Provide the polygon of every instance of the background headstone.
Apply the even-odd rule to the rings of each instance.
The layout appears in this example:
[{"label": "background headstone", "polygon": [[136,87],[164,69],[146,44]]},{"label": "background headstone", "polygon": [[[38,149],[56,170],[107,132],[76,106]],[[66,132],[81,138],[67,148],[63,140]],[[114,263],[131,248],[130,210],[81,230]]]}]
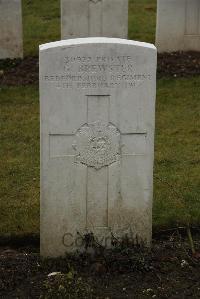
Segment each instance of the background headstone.
[{"label": "background headstone", "polygon": [[23,56],[23,49],[22,26],[22,17],[21,0],[0,0],[0,59],[11,58],[22,58]]},{"label": "background headstone", "polygon": [[156,76],[156,48],[150,44],[119,39],[101,38],[85,38],[51,43],[40,46],[40,92],[41,114],[41,255],[46,256],[56,256],[63,255],[67,251],[72,251],[80,247],[82,241],[80,236],[92,232],[103,245],[109,245],[112,235],[120,239],[127,235],[133,241],[138,240],[149,244],[151,240],[151,228],[154,143],[154,127]]},{"label": "background headstone", "polygon": [[127,38],[128,32],[128,0],[61,0],[61,38],[63,39],[84,37],[88,37],[103,36],[108,37]]},{"label": "background headstone", "polygon": [[183,51],[191,50],[200,51],[200,0],[158,0],[157,15],[157,21],[156,44],[159,52]]}]

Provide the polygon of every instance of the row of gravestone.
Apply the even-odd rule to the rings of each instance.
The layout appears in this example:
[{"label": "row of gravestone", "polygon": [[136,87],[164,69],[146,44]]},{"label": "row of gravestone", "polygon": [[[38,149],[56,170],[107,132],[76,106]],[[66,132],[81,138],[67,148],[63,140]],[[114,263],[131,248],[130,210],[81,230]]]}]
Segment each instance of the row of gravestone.
[{"label": "row of gravestone", "polygon": [[[128,24],[128,0],[61,0],[61,39],[82,37],[101,36],[110,37],[127,38]],[[200,0],[158,0],[156,44],[159,52],[185,50],[200,50]],[[22,28],[22,23],[21,0],[0,0],[0,59],[22,57],[23,53]]]},{"label": "row of gravestone", "polygon": [[[156,48],[150,44],[115,38],[96,37],[70,39],[46,44],[40,46],[40,66],[41,160],[40,171],[41,185],[41,210],[40,217],[41,255],[46,256],[64,256],[66,252],[71,252],[78,249],[82,250],[94,237],[96,244],[111,248],[115,243],[127,240],[132,243],[141,243],[147,245],[151,244],[152,218],[153,176],[154,144],[155,112],[156,74]],[[90,17],[92,23],[94,11],[97,7],[101,11],[96,16],[100,25],[102,21],[103,13],[101,9],[101,1],[93,0],[87,8],[91,12]],[[82,27],[89,28],[87,20],[82,21]],[[76,24],[79,14],[76,18],[71,24]],[[70,8],[74,11],[75,0]],[[122,31],[115,28],[117,33]],[[88,31],[84,34],[89,35]]]}]

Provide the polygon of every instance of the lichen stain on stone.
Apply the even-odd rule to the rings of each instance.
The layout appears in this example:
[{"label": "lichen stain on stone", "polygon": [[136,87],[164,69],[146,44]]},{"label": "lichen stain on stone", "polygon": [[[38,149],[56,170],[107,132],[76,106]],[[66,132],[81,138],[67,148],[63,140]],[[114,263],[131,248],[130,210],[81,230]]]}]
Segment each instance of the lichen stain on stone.
[{"label": "lichen stain on stone", "polygon": [[109,226],[113,232],[115,232],[120,235],[120,236],[125,235],[129,236],[134,239],[137,235],[140,239],[146,240],[148,244],[149,243],[151,238],[151,232],[149,232],[149,228],[151,221],[151,215],[150,211],[148,207],[142,209],[141,207],[137,209],[135,208],[125,208],[121,205],[116,205],[116,206],[109,210]]}]

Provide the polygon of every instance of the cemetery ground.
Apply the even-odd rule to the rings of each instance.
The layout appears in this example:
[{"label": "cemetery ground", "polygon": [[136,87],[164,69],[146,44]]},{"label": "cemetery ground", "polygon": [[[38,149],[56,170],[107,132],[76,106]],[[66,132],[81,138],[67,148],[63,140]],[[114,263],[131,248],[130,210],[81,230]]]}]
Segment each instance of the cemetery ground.
[{"label": "cemetery ground", "polygon": [[[158,69],[156,119],[153,220],[153,245],[150,251],[136,245],[131,249],[127,239],[121,244],[116,243],[113,251],[107,251],[95,242],[85,242],[85,252],[78,256],[67,256],[63,259],[40,259],[39,254],[39,106],[37,53],[39,44],[59,39],[59,12],[58,1],[34,1],[24,0],[23,5],[24,11],[25,61],[0,61],[1,141],[0,154],[0,207],[0,298],[37,298],[41,296],[49,298],[200,298],[200,224],[200,199],[199,195],[200,185],[199,159],[200,95],[200,59],[198,53],[176,53],[159,56]],[[154,40],[156,5],[154,0],[130,0],[129,38],[150,42]],[[186,232],[188,225],[191,229],[195,250],[192,255],[192,247]],[[58,275],[47,277],[51,272],[62,272]],[[93,254],[88,256],[89,247],[93,247]],[[47,2],[49,8],[47,16]]]},{"label": "cemetery ground", "polygon": [[[32,84],[28,81],[25,85],[10,80],[18,68],[11,66],[11,75],[7,74],[8,85],[2,84],[0,96],[1,106],[1,132],[2,136],[1,147],[1,178],[0,242],[1,246],[0,253],[0,297],[5,298],[38,298],[42,294],[48,294],[49,298],[57,298],[54,292],[60,286],[60,299],[68,296],[68,290],[73,298],[134,298],[156,298],[198,298],[200,294],[200,283],[199,254],[200,250],[199,229],[200,210],[199,205],[199,124],[200,99],[199,76],[189,76],[186,68],[184,77],[174,77],[174,73],[165,77],[161,74],[157,84],[156,127],[153,226],[154,237],[152,251],[146,252],[136,246],[132,249],[116,247],[113,252],[106,252],[96,243],[95,250],[95,255],[89,258],[84,254],[79,257],[68,257],[56,260],[43,260],[39,258],[39,99],[36,70],[33,74]],[[192,256],[190,244],[185,233],[188,223],[192,230],[196,253]],[[48,274],[55,271],[63,274],[48,279]],[[178,231],[172,229],[177,227],[185,227]],[[164,71],[161,60],[159,68]]]}]

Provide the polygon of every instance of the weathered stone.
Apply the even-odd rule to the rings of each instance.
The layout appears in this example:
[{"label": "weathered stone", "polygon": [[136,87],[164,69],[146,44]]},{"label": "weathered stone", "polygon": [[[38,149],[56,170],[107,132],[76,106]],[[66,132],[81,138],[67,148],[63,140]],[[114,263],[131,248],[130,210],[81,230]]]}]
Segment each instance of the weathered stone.
[{"label": "weathered stone", "polygon": [[62,39],[72,38],[87,37],[103,36],[108,37],[127,38],[128,30],[128,0],[61,0],[61,35]]},{"label": "weathered stone", "polygon": [[11,58],[11,59],[16,58],[22,58],[23,56],[23,52],[22,29],[22,17],[21,4],[21,0],[0,0],[0,59]]},{"label": "weathered stone", "polygon": [[157,17],[156,45],[159,52],[186,51],[191,50],[200,51],[200,0],[158,0]]},{"label": "weathered stone", "polygon": [[156,50],[154,45],[120,39],[104,38],[85,38],[51,43],[40,46],[40,92],[41,114],[41,255],[46,256],[57,256],[64,255],[66,251],[80,250],[85,235],[89,238],[91,231],[102,245],[111,246],[112,235],[119,240],[127,235],[133,241],[137,240],[151,244],[151,226],[154,143],[155,86],[156,82]]}]

